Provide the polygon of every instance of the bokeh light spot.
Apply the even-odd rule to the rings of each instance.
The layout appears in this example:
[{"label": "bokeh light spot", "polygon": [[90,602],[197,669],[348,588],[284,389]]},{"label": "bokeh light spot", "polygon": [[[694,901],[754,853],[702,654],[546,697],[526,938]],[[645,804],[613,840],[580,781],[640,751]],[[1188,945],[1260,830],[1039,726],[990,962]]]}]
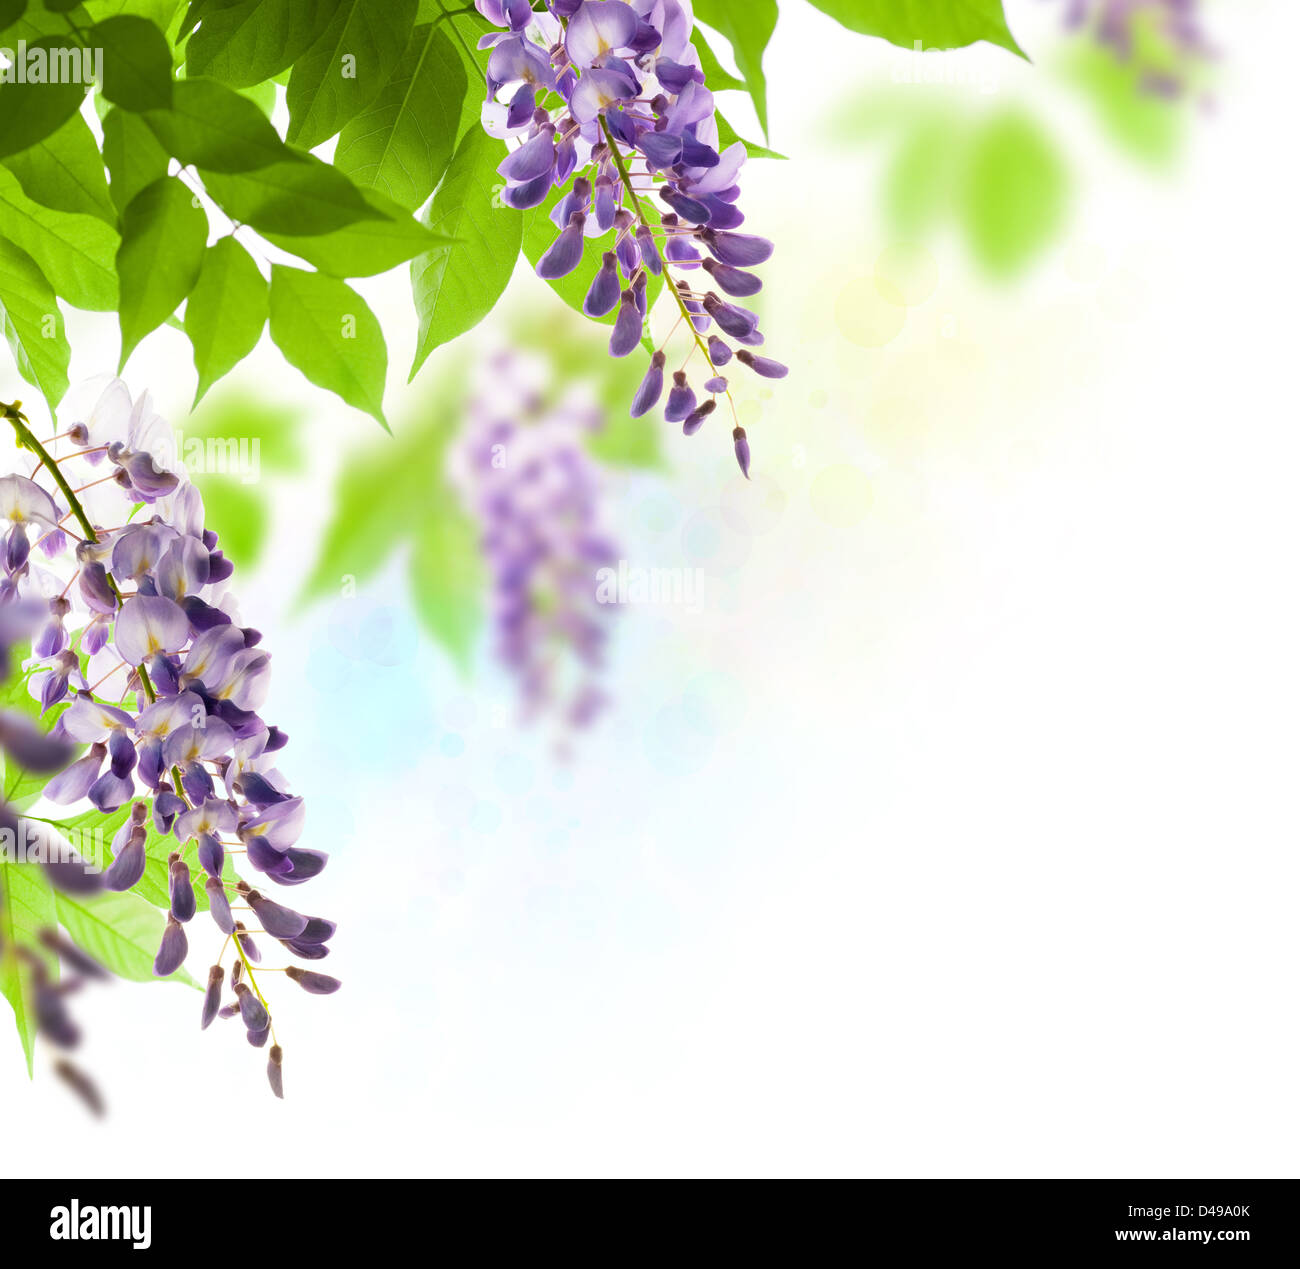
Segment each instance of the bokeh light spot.
[{"label": "bokeh light spot", "polygon": [[850,280],[839,292],[834,311],[837,327],[844,338],[861,347],[879,347],[892,341],[902,330],[906,317],[906,308],[883,297],[872,278],[859,277]]},{"label": "bokeh light spot", "polygon": [[870,510],[872,499],[871,482],[864,472],[853,466],[842,464],[824,468],[815,478],[808,493],[814,514],[832,527],[845,528],[859,523]]},{"label": "bokeh light spot", "polygon": [[892,304],[896,298],[905,306],[916,306],[928,300],[937,288],[939,276],[937,262],[926,248],[918,244],[899,243],[886,248],[877,259],[875,267],[875,281],[878,292]]}]

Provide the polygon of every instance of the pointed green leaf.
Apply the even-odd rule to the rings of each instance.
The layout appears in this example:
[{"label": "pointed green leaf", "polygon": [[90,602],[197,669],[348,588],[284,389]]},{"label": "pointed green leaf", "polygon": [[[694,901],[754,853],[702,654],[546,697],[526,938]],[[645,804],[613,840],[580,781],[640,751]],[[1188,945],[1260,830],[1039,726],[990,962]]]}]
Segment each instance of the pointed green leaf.
[{"label": "pointed green leaf", "polygon": [[700,57],[700,66],[709,89],[714,92],[730,90],[748,91],[744,80],[737,78],[723,69],[716,55],[708,43],[701,28],[697,27],[692,32],[691,41]]},{"label": "pointed green leaf", "polygon": [[103,156],[111,177],[111,199],[120,214],[138,193],[168,173],[168,155],[144,119],[128,111],[111,108],[103,119]]},{"label": "pointed green leaf", "polygon": [[376,188],[412,212],[422,205],[435,188],[453,154],[461,108],[467,92],[467,81],[461,60],[448,35],[433,23],[416,27],[406,51],[376,100],[343,129],[333,162],[359,185]]},{"label": "pointed green leaf", "polygon": [[30,257],[4,238],[0,238],[0,320],[20,374],[43,393],[52,415],[67,389],[70,352],[62,317],[53,292]]},{"label": "pointed green leaf", "polygon": [[330,233],[360,221],[379,219],[381,215],[368,202],[361,191],[333,167],[309,155],[270,164],[253,171],[222,173],[199,167],[207,191],[231,218],[265,232],[300,236]]},{"label": "pointed green leaf", "polygon": [[491,49],[479,49],[476,44],[485,32],[483,21],[478,12],[461,0],[421,0],[417,22],[432,22],[449,36],[460,58],[469,88],[461,104],[460,118],[456,131],[457,145],[469,131],[480,128],[482,95],[478,90],[485,82],[485,72]]},{"label": "pointed green leaf", "polygon": [[294,64],[286,95],[290,116],[288,142],[310,150],[336,134],[378,96],[408,44],[417,11],[417,0],[388,0],[381,6],[366,0],[343,0],[325,31],[309,51]]},{"label": "pointed green leaf", "polygon": [[214,80],[198,78],[182,80],[174,85],[171,109],[151,112],[145,118],[165,150],[183,164],[192,164],[204,170],[216,172],[239,172],[295,160],[294,152],[284,145],[274,127],[253,100]]},{"label": "pointed green leaf", "polygon": [[201,23],[186,45],[187,71],[195,76],[210,76],[236,87],[252,86],[273,77],[292,66],[323,34],[339,5],[337,0],[223,0],[203,6]]},{"label": "pointed green leaf", "polygon": [[[778,13],[776,0],[694,0],[694,11],[697,18],[719,32],[731,43],[734,59],[753,101],[756,114],[765,137],[768,131],[766,83],[762,60],[776,24]],[[856,0],[845,0],[851,5]]]},{"label": "pointed green leaf", "polygon": [[119,240],[116,230],[95,217],[57,211],[32,202],[23,192],[13,174],[0,165],[0,223],[6,236],[29,255],[58,295],[76,308],[111,312],[117,309],[118,289],[113,263]]},{"label": "pointed green leaf", "polygon": [[[949,49],[963,47],[983,40],[1023,56],[1006,23],[1002,0],[811,0],[812,4],[852,31],[883,38],[906,49],[912,49],[919,40],[923,49]],[[695,10],[700,14],[701,7],[698,2]]]},{"label": "pointed green leaf", "polygon": [[120,324],[123,339],[119,370],[141,339],[172,315],[193,288],[202,265],[208,230],[207,219],[188,188],[176,178],[165,177],[140,192],[127,207],[123,217],[123,240],[116,256],[121,287]]},{"label": "pointed green leaf", "polygon": [[739,137],[732,126],[719,111],[715,111],[715,118],[718,130],[718,148],[724,150],[739,139],[745,145],[748,158],[755,159],[768,159],[785,160],[787,156],[765,147]]},{"label": "pointed green leaf", "polygon": [[138,16],[125,14],[108,18],[89,29],[85,38],[89,45],[103,49],[103,97],[120,107],[137,112],[169,108],[172,103],[172,55],[165,36],[152,22]]},{"label": "pointed green leaf", "polygon": [[95,216],[112,225],[116,225],[116,213],[110,197],[99,147],[89,126],[79,114],[74,114],[61,127],[37,144],[5,160],[4,164],[17,178],[25,194],[36,203],[56,210]]},{"label": "pointed green leaf", "polygon": [[220,240],[204,254],[202,268],[187,302],[184,323],[193,348],[198,384],[194,405],[198,404],[208,389],[253,350],[261,335],[269,311],[268,286],[251,257],[231,236]]},{"label": "pointed green leaf", "polygon": [[270,335],[288,361],[316,385],[332,392],[386,426],[382,406],[387,366],[387,350],[379,323],[362,298],[341,280],[275,264],[272,270],[270,293]]},{"label": "pointed green leaf", "polygon": [[496,193],[503,184],[495,169],[504,154],[501,143],[480,130],[466,133],[424,218],[426,225],[454,240],[415,259],[411,264],[412,289],[419,320],[418,340],[411,378],[435,348],[470,329],[489,313],[509,282],[522,240],[523,214],[500,203]]},{"label": "pointed green leaf", "polygon": [[363,190],[363,196],[377,215],[372,219],[361,220],[331,232],[308,236],[296,236],[263,231],[263,236],[273,244],[309,262],[322,272],[338,277],[360,277],[384,273],[445,241],[445,235],[436,234],[418,222],[403,209],[374,190]]},{"label": "pointed green leaf", "polygon": [[[19,82],[9,76],[0,86],[0,158],[22,151],[51,135],[78,111],[85,96],[86,86],[71,78],[72,72],[69,66],[55,64],[75,60],[75,74],[81,75],[81,48],[67,38],[50,36],[38,40],[26,50],[29,69],[33,56],[46,63],[39,82]],[[54,72],[60,75],[56,82],[46,82]]]}]

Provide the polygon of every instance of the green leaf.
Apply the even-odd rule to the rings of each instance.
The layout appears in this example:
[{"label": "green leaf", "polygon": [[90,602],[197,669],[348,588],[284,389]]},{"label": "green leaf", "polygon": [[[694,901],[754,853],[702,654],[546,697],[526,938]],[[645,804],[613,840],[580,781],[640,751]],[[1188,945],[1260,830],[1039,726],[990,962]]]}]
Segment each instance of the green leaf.
[{"label": "green leaf", "polygon": [[268,285],[251,257],[232,237],[225,237],[204,253],[201,270],[186,305],[185,329],[193,347],[198,383],[194,405],[198,404],[209,388],[251,352],[260,338],[269,310]]},{"label": "green leaf", "polygon": [[171,107],[173,97],[171,50],[164,35],[152,22],[140,17],[126,14],[109,18],[89,29],[86,36],[89,46],[103,49],[103,97],[124,109],[140,112]]},{"label": "green leaf", "polygon": [[[13,78],[18,68],[11,68],[4,83],[0,83],[0,158],[20,152],[49,136],[78,111],[85,96],[86,86],[71,79],[69,68],[50,66],[49,62],[75,57],[78,77],[81,70],[81,49],[65,37],[49,36],[40,39],[26,49],[25,74],[31,74],[33,67],[32,56],[39,53],[44,66],[39,81],[18,82]],[[61,77],[55,82],[46,82],[48,75],[57,69]]]},{"label": "green leaf", "polygon": [[24,194],[15,176],[0,166],[0,220],[5,236],[30,255],[56,293],[72,306],[93,311],[116,311],[118,304],[118,285],[113,263],[119,240],[116,230],[95,217],[58,211],[36,204]]},{"label": "green leaf", "polygon": [[111,107],[103,119],[103,156],[111,177],[111,199],[120,214],[139,192],[167,174],[169,156],[145,120],[136,114]]},{"label": "green leaf", "polygon": [[1188,119],[1188,103],[1150,92],[1144,85],[1144,76],[1149,73],[1137,48],[1129,58],[1122,59],[1109,47],[1100,47],[1090,40],[1074,40],[1064,67],[1069,79],[1090,101],[1104,130],[1115,143],[1134,157],[1155,167],[1167,166],[1177,158],[1186,139]]},{"label": "green leaf", "polygon": [[258,85],[236,90],[238,94],[253,102],[268,120],[272,117],[278,100],[277,86],[274,80],[270,80]]},{"label": "green leaf", "polygon": [[482,623],[484,580],[478,549],[478,529],[461,511],[451,490],[443,486],[429,502],[430,512],[419,522],[408,565],[409,582],[416,615],[429,634],[445,649],[463,673],[468,670],[474,643]]},{"label": "green leaf", "polygon": [[434,23],[416,27],[406,51],[376,100],[343,129],[333,162],[359,185],[377,188],[412,212],[424,203],[444,173],[455,149],[459,117],[468,87],[462,61],[449,36]]},{"label": "green leaf", "polygon": [[89,126],[79,114],[75,114],[59,128],[37,144],[4,160],[4,164],[17,178],[25,194],[35,202],[55,210],[95,216],[111,225],[116,225],[116,213],[110,197],[99,147]]},{"label": "green leaf", "polygon": [[56,893],[55,903],[58,920],[74,943],[85,953],[119,978],[135,982],[179,982],[197,988],[192,977],[182,968],[163,980],[154,976],[153,965],[166,923],[165,914],[135,893],[104,892],[90,897]]},{"label": "green leaf", "polygon": [[186,0],[84,0],[83,6],[91,21],[100,22],[112,17],[127,13],[149,20],[163,32],[169,31],[180,10],[185,6]]},{"label": "green leaf", "polygon": [[695,16],[722,34],[731,44],[735,61],[753,101],[758,120],[765,136],[768,131],[766,85],[762,59],[775,27],[778,15],[777,0],[695,0],[694,7]]},{"label": "green leaf", "polygon": [[331,502],[334,515],[323,536],[315,564],[299,595],[299,603],[337,592],[347,578],[359,582],[379,571],[411,530],[410,507],[420,505],[429,497],[430,481],[436,470],[423,451],[411,445],[405,433],[400,433],[395,441],[387,438],[382,446],[350,455],[338,478]]},{"label": "green leaf", "polygon": [[965,179],[958,198],[958,210],[972,251],[992,274],[1006,278],[1022,270],[1053,238],[1064,221],[1068,194],[1065,165],[1050,137],[1031,119],[1022,113],[1006,111],[982,126],[976,137]]},{"label": "green leaf", "polygon": [[811,0],[812,4],[852,31],[883,38],[903,48],[912,49],[919,40],[924,49],[951,49],[966,46],[983,40],[1024,56],[1008,29],[1001,0]]},{"label": "green leaf", "polygon": [[930,232],[952,212],[964,151],[969,142],[968,130],[963,120],[945,116],[912,120],[886,170],[881,193],[883,208],[892,228],[901,235],[922,236]]},{"label": "green leaf", "polygon": [[[583,257],[578,267],[565,277],[549,281],[548,285],[575,312],[581,313],[584,299],[601,264],[604,252],[612,249],[612,239],[606,236],[601,238],[588,238],[585,243]],[[534,269],[541,257],[554,241],[559,231],[549,217],[553,207],[566,194],[567,190],[553,190],[542,204],[524,214],[523,253]],[[652,307],[664,287],[662,275],[650,275],[647,287],[647,304]],[[654,204],[644,197],[641,201],[642,211],[652,226],[659,224],[659,216]],[[611,326],[617,318],[617,308],[597,321]]]},{"label": "green leaf", "polygon": [[148,113],[147,122],[167,152],[181,162],[212,172],[240,172],[295,160],[295,153],[284,145],[274,127],[254,101],[214,80],[194,77],[174,84],[172,108]]},{"label": "green leaf", "polygon": [[323,34],[338,7],[339,0],[220,0],[203,5],[201,24],[188,41],[186,52],[187,72],[197,76],[209,75],[235,87],[253,86],[291,67]]},{"label": "green leaf", "polygon": [[[207,399],[207,404],[192,417],[186,429],[186,446],[191,440],[246,443],[256,454],[255,461],[259,468],[281,472],[296,472],[302,469],[307,454],[298,433],[304,416],[303,408],[274,400],[262,393],[224,392]],[[206,470],[213,471],[214,465],[209,462]]]},{"label": "green leaf", "polygon": [[403,209],[373,190],[362,190],[363,197],[376,213],[375,219],[361,220],[334,231],[312,236],[295,236],[262,231],[267,240],[284,250],[302,258],[324,273],[345,278],[367,276],[385,272],[434,247],[445,238],[420,224]]},{"label": "green leaf", "polygon": [[4,30],[5,23],[0,23],[0,30],[4,31],[6,45],[14,46],[20,39],[30,46],[43,37],[50,36],[66,37],[69,33],[68,23],[62,12],[73,8],[72,18],[85,17],[84,11],[77,13],[75,5],[61,3],[59,8],[45,0],[29,0],[24,12],[20,6],[21,17],[16,20],[12,20],[12,29]]},{"label": "green leaf", "polygon": [[419,332],[411,379],[435,348],[470,329],[489,313],[508,283],[522,242],[523,214],[500,204],[495,192],[503,185],[496,169],[504,151],[501,143],[480,130],[467,133],[459,145],[445,177],[424,217],[426,225],[454,240],[415,259],[411,264],[412,289],[419,320]]},{"label": "green leaf", "polygon": [[14,949],[22,947],[37,958],[51,978],[58,978],[58,961],[39,941],[39,931],[57,926],[57,916],[54,893],[40,865],[11,863],[0,853],[0,992],[12,1006],[30,1077],[32,1073],[37,1023],[32,1006],[33,969],[26,959],[17,955]]},{"label": "green leaf", "polygon": [[368,413],[387,429],[382,407],[388,356],[380,325],[362,298],[342,281],[275,264],[272,270],[270,293],[270,331],[273,340],[289,362],[300,370],[311,382],[340,396],[344,401]]},{"label": "green leaf", "polygon": [[[443,378],[431,400],[422,402],[410,426],[401,427],[394,438],[384,438],[349,455],[341,469],[332,498],[333,518],[325,530],[315,565],[298,598],[299,604],[330,594],[337,594],[346,581],[357,582],[377,573],[414,531],[410,508],[426,506],[444,488],[445,448],[463,416],[464,391],[460,366]],[[375,490],[384,490],[384,496],[376,497]]]},{"label": "green leaf", "polygon": [[172,314],[194,287],[202,266],[208,230],[207,216],[194,203],[192,192],[176,178],[164,177],[142,190],[124,211],[122,242],[117,254],[117,267],[121,285],[120,325],[123,338],[119,370],[141,339]]},{"label": "green leaf", "polygon": [[309,150],[333,136],[377,97],[408,44],[417,11],[417,0],[388,0],[380,6],[368,0],[343,0],[317,42],[295,63],[286,93],[290,117],[287,140]]},{"label": "green leaf", "polygon": [[[158,909],[168,909],[170,901],[170,855],[179,848],[174,836],[160,834],[154,825],[151,814],[146,814],[144,825],[146,832],[146,862],[141,880],[127,893],[136,896]],[[107,817],[93,807],[67,820],[51,823],[68,840],[87,833],[93,835],[106,869],[115,859],[112,847],[113,838],[130,813],[132,803],[128,803]],[[190,869],[192,878],[201,877],[196,841],[188,841],[179,852]],[[206,913],[211,905],[202,884],[194,886],[197,911]],[[233,871],[229,855],[222,876],[232,875]],[[151,809],[151,798],[138,799]]]},{"label": "green leaf", "polygon": [[732,75],[724,69],[706,39],[702,29],[697,26],[692,33],[691,41],[700,57],[700,65],[709,89],[714,92],[730,90],[748,91],[745,81]]},{"label": "green leaf", "polygon": [[718,148],[722,151],[739,139],[745,145],[747,156],[754,159],[766,159],[785,160],[788,156],[739,137],[735,130],[720,112],[715,110],[715,118],[719,135]]},{"label": "green leaf", "polygon": [[261,558],[266,544],[269,521],[267,509],[262,498],[254,488],[228,475],[203,475],[196,479],[203,499],[206,526],[219,533],[223,554],[241,569],[254,567]]},{"label": "green leaf", "polygon": [[459,55],[470,90],[466,92],[461,105],[460,119],[456,131],[457,145],[469,131],[481,128],[481,93],[473,90],[484,84],[490,49],[479,49],[476,44],[485,31],[482,17],[463,0],[420,0],[417,22],[433,22],[448,34]]},{"label": "green leaf", "polygon": [[29,256],[4,238],[0,238],[0,321],[20,374],[41,391],[53,416],[55,408],[67,390],[70,353],[62,316],[51,288]]},{"label": "green leaf", "polygon": [[[54,727],[62,713],[68,708],[69,702],[62,703],[42,712],[40,701],[34,698],[30,691],[30,675],[14,674],[0,686],[0,708],[15,711],[34,722],[40,730],[48,732]],[[28,772],[0,749],[0,765],[3,769],[3,800],[8,802],[11,810],[24,811],[38,800],[50,778],[48,774],[40,775]],[[11,663],[17,666],[30,655],[30,644],[11,649]],[[86,658],[81,657],[81,667],[84,674]]]},{"label": "green leaf", "polygon": [[244,172],[216,172],[199,167],[207,191],[233,220],[251,225],[260,232],[303,236],[333,232],[359,221],[379,219],[380,215],[345,175],[314,157],[307,155]]}]

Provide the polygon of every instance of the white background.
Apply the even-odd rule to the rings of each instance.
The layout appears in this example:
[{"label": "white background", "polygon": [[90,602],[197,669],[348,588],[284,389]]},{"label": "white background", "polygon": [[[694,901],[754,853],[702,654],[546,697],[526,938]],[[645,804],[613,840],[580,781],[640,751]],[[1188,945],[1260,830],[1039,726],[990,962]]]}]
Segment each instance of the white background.
[{"label": "white background", "polygon": [[[332,968],[346,987],[327,1001],[278,991],[289,1100],[276,1104],[234,1022],[199,1035],[198,1000],[173,987],[119,987],[80,998],[90,1065],[112,1104],[107,1121],[91,1123],[42,1066],[28,1087],[16,1046],[5,1043],[4,1135],[10,1160],[32,1175],[850,1174],[880,1176],[1295,1175],[1297,1159],[1295,770],[1297,766],[1294,93],[1295,5],[1238,2],[1213,11],[1225,56],[1217,113],[1198,121],[1189,166],[1157,181],[1113,158],[1084,120],[999,49],[962,53],[1070,137],[1080,192],[1070,233],[1029,283],[1007,293],[982,286],[955,243],[935,248],[942,283],[893,344],[867,353],[835,336],[833,279],[872,268],[875,157],[821,144],[826,112],[858,83],[889,84],[893,56],[788,0],[768,59],[774,145],[796,159],[753,167],[745,185],[749,222],[780,241],[768,286],[800,301],[770,312],[770,344],[796,371],[760,408],[752,505],[720,448],[671,441],[674,478],[622,487],[615,509],[633,560],[706,566],[722,596],[705,611],[628,611],[614,675],[617,712],[567,767],[498,723],[507,688],[463,686],[412,631],[398,575],[366,593],[359,610],[288,616],[285,580],[308,567],[334,452],[368,424],[303,386],[321,437],[314,483],[278,495],[275,564],[243,587],[245,612],[278,656],[272,713],[293,736],[282,767],[311,800],[310,834],[334,855],[309,904],[341,922]],[[133,360],[130,378],[180,409],[190,388],[179,343]],[[885,435],[871,402],[898,375],[921,400],[922,433]],[[1014,0],[1011,21],[1031,50],[1050,45],[1057,6]],[[844,466],[865,474],[857,519],[816,478]],[[391,328],[410,324],[401,275],[370,290]],[[935,328],[955,313],[968,357],[939,352]],[[99,371],[117,356],[110,326],[99,363],[83,343],[78,370]],[[1077,253],[1106,262],[1100,282],[1078,282]],[[268,382],[289,377],[263,349]],[[699,527],[718,529],[702,561]]]}]

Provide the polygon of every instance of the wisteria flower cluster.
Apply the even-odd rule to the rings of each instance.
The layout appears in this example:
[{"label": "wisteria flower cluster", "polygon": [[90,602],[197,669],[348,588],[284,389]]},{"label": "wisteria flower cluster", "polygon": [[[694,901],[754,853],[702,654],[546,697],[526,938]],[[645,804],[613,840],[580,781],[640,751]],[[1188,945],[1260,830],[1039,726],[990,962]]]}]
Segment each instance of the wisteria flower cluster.
[{"label": "wisteria flower cluster", "polygon": [[526,718],[552,709],[573,729],[588,726],[607,701],[599,680],[608,636],[606,625],[613,608],[598,603],[593,578],[599,569],[617,563],[617,551],[601,525],[601,473],[584,446],[583,435],[601,426],[602,412],[576,395],[548,405],[539,390],[544,373],[532,360],[504,351],[482,364],[467,407],[463,427],[448,455],[449,476],[469,514],[479,525],[481,550],[489,569],[497,656],[517,680]]},{"label": "wisteria flower cluster", "polygon": [[[630,409],[634,418],[651,411],[667,393],[664,417],[694,435],[730,390],[722,371],[733,359],[764,378],[783,378],[787,367],[754,351],[764,343],[757,314],[736,301],[757,295],[763,283],[750,269],[770,258],[774,245],[765,238],[736,232],[745,219],[736,204],[746,148],[739,140],[721,150],[713,100],[690,38],[694,17],[688,0],[549,0],[541,13],[524,0],[474,0],[480,13],[504,32],[484,36],[480,47],[490,47],[484,122],[490,132],[519,142],[498,168],[506,183],[502,201],[515,208],[534,208],[573,177],[572,189],[552,209],[559,235],[537,263],[542,278],[559,279],[579,268],[587,240],[614,235],[585,297],[584,312],[596,319],[617,311],[609,343],[611,356],[626,357],[642,342],[650,275],[661,276],[708,368],[701,400],[688,380],[686,367],[668,376],[665,348],[657,348]],[[750,448],[733,408],[733,445],[741,471],[749,476]],[[665,207],[661,212],[649,200],[653,194]]]},{"label": "wisteria flower cluster", "polygon": [[[42,713],[61,707],[50,738],[88,748],[49,779],[42,796],[59,806],[88,802],[106,817],[131,804],[111,843],[111,863],[102,871],[65,860],[53,871],[55,883],[68,890],[131,890],[143,879],[156,839],[173,839],[167,862],[169,909],[153,972],[165,977],[179,969],[188,956],[190,924],[203,905],[225,941],[211,971],[202,1014],[204,1028],[220,1013],[240,1015],[252,1045],[272,1044],[268,1075],[276,1095],[282,1095],[281,1054],[254,966],[262,960],[254,935],[265,934],[298,959],[314,961],[327,955],[335,923],[282,906],[235,876],[231,856],[240,855],[273,886],[296,886],[320,874],[327,856],[299,844],[305,809],[274,764],[288,737],[259,716],[269,686],[270,658],[256,629],[242,625],[228,583],[233,569],[205,524],[201,494],[170,455],[171,431],[144,394],[134,403],[125,385],[114,379],[86,417],[47,442],[37,440],[17,406],[1,406],[22,447],[37,459],[31,474],[0,477],[0,520],[5,521],[0,612],[43,608],[27,670]],[[313,994],[334,991],[338,980],[291,966],[287,976]],[[233,1004],[221,1008],[226,949],[233,949]],[[61,441],[70,448],[57,459],[51,450]]]}]

